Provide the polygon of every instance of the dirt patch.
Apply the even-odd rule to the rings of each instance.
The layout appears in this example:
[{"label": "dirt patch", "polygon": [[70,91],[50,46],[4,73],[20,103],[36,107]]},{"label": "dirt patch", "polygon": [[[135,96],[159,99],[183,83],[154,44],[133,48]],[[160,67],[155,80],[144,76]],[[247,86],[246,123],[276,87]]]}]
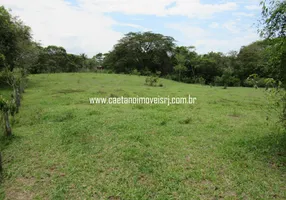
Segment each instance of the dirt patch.
[{"label": "dirt patch", "polygon": [[228,117],[235,118],[240,118],[240,115],[236,114],[232,114],[227,116],[230,116]]},{"label": "dirt patch", "polygon": [[32,187],[35,183],[35,179],[33,178],[25,178],[21,177],[21,178],[16,179],[16,184],[6,189],[6,200],[28,200],[33,199],[33,198],[35,194],[27,189],[27,188]]},{"label": "dirt patch", "polygon": [[76,93],[85,92],[85,90],[77,89],[62,89],[64,90],[59,90],[54,93],[65,93],[63,94],[72,93]]}]

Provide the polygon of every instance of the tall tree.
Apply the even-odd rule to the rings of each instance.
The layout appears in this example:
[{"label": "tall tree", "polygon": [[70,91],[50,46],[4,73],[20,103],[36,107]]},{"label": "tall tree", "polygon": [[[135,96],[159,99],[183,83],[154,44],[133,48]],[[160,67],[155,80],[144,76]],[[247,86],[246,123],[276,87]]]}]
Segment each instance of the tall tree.
[{"label": "tall tree", "polygon": [[112,69],[116,72],[121,72],[128,73],[135,69],[143,73],[146,69],[154,73],[157,71],[161,71],[163,75],[170,73],[172,69],[171,57],[175,46],[173,38],[159,34],[153,33],[151,32],[137,33],[132,32],[125,35],[114,47],[113,51],[109,52],[105,58],[103,65]]},{"label": "tall tree", "polygon": [[186,72],[187,71],[187,67],[185,66],[186,58],[184,54],[182,53],[177,53],[175,56],[175,57],[177,64],[174,68],[174,70],[177,74],[178,72],[178,80],[181,81],[181,77],[182,73]]},{"label": "tall tree", "polygon": [[282,82],[283,83],[283,87],[286,88],[286,1],[276,0],[265,0],[261,1],[262,8],[261,29],[260,31],[261,35],[268,39],[271,39],[276,38],[279,43],[276,47],[276,53],[273,57],[274,64],[278,67],[279,78]]},{"label": "tall tree", "polygon": [[[274,0],[264,0],[260,3],[263,7],[262,12],[262,28],[261,33],[264,37],[268,38],[276,38],[279,42],[276,48],[276,54],[273,55],[274,65],[276,65],[278,69],[279,78],[282,82],[282,86],[286,89],[286,1]],[[281,99],[279,103],[282,104],[282,109],[281,120],[286,128],[286,94],[284,90],[284,95]]]},{"label": "tall tree", "polygon": [[12,17],[10,13],[2,6],[0,8],[0,70],[4,68],[9,68],[11,72],[15,67],[22,67],[21,63],[26,57],[26,52],[27,48],[32,44],[31,37],[31,31],[29,27],[23,24],[23,22],[16,17]]}]

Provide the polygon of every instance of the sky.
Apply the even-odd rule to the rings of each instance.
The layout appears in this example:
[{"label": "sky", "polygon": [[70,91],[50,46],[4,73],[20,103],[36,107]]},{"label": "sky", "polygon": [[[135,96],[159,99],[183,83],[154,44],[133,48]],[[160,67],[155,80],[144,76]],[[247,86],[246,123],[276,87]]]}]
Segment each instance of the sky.
[{"label": "sky", "polygon": [[142,32],[149,31],[173,37],[178,45],[187,46],[195,46],[197,52],[203,54],[212,51],[227,53],[232,50],[239,51],[240,47],[247,45],[259,39],[259,35],[257,32],[257,26],[261,11],[259,4],[260,0],[168,0],[35,0],[0,0],[0,4],[11,10],[12,15],[19,17],[27,25],[31,27],[34,40],[41,43],[43,46],[54,45],[61,46],[65,48],[67,52],[76,54],[85,53],[90,57],[100,52],[105,53],[111,50],[118,40],[123,37],[127,32]]}]

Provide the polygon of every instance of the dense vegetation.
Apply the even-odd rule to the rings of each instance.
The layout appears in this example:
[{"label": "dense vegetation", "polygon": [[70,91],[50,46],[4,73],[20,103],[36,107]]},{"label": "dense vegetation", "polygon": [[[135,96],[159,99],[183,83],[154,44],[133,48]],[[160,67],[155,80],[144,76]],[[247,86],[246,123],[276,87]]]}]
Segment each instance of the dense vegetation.
[{"label": "dense vegetation", "polygon": [[[279,42],[275,39],[255,42],[247,46],[242,47],[239,52],[233,51],[226,55],[219,52],[212,52],[202,55],[196,54],[194,47],[176,46],[173,38],[168,37],[158,34],[148,33],[129,33],[116,45],[112,51],[105,55],[103,62],[104,67],[118,73],[129,73],[147,75],[156,73],[157,71],[161,72],[161,76],[189,83],[198,83],[218,85],[222,85],[226,84],[230,86],[254,86],[247,82],[247,78],[252,74],[256,74],[262,78],[272,78],[278,80],[276,68],[270,64],[271,54],[273,47]],[[259,79],[259,86],[265,87],[265,79]]]}]

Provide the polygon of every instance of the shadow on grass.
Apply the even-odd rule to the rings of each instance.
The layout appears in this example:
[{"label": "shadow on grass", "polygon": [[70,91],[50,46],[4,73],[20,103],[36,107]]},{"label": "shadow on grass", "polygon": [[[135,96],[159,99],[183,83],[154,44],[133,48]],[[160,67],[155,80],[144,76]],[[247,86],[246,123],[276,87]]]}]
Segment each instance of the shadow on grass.
[{"label": "shadow on grass", "polygon": [[33,88],[41,87],[39,83],[39,81],[32,79],[28,77],[28,79],[27,83],[26,88],[30,88],[28,89]]},{"label": "shadow on grass", "polygon": [[1,152],[7,148],[8,148],[8,146],[14,142],[18,142],[20,141],[22,137],[21,136],[17,136],[13,135],[9,137],[7,137],[3,135],[1,135],[0,138],[0,150]]},{"label": "shadow on grass", "polygon": [[282,133],[274,133],[261,137],[257,137],[241,139],[234,141],[228,143],[224,145],[222,150],[224,157],[226,157],[236,161],[240,161],[257,159],[262,161],[271,167],[275,169],[282,170],[280,171],[286,172],[286,132]]}]

